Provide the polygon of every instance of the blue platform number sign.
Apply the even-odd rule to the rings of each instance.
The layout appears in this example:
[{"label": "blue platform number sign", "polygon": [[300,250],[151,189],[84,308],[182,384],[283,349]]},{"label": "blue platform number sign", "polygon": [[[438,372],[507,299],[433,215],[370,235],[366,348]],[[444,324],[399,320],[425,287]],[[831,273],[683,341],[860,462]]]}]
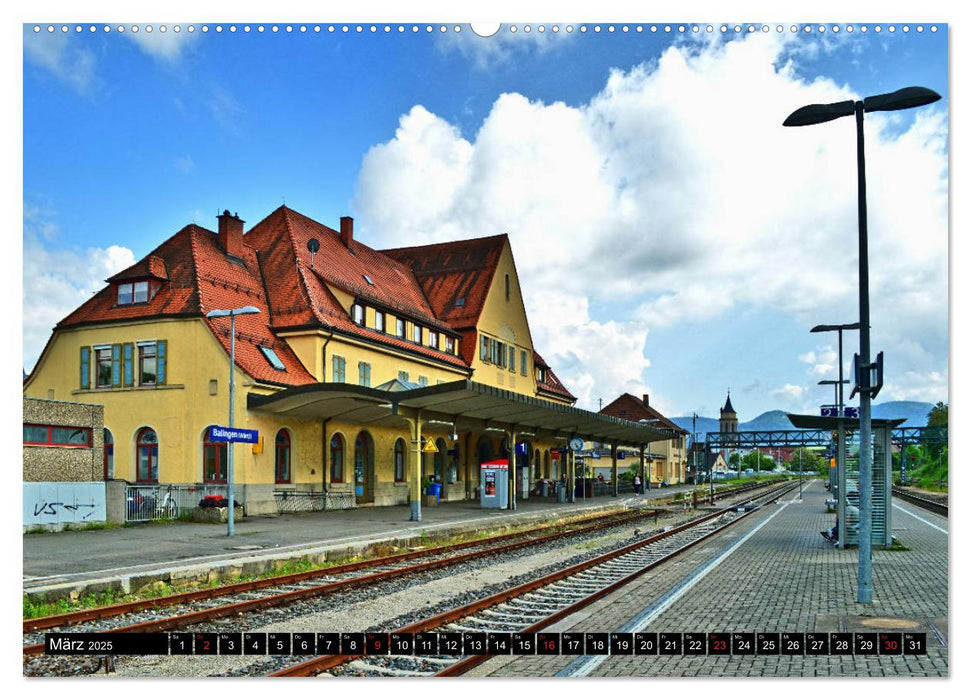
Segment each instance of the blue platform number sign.
[{"label": "blue platform number sign", "polygon": [[258,431],[212,425],[209,430],[210,438],[213,442],[225,442],[258,443]]}]

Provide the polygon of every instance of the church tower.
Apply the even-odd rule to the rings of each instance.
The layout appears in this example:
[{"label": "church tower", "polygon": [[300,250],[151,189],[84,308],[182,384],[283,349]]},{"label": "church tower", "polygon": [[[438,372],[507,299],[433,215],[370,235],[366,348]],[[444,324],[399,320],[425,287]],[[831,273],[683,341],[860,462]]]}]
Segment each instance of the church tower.
[{"label": "church tower", "polygon": [[737,415],[731,403],[729,391],[725,406],[721,409],[719,423],[719,432],[726,433],[734,433],[738,432],[738,424]]}]

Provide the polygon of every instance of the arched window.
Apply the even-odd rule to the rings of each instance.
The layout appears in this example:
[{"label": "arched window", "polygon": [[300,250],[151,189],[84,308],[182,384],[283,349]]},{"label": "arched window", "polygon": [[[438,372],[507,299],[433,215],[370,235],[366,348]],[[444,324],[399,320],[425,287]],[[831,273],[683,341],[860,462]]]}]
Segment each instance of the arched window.
[{"label": "arched window", "polygon": [[277,433],[275,445],[275,482],[279,484],[282,483],[290,483],[291,479],[290,463],[291,461],[291,440],[288,430],[282,429]]},{"label": "arched window", "polygon": [[136,454],[137,466],[136,481],[142,483],[158,483],[158,440],[156,432],[150,428],[143,428],[138,434],[136,440]]},{"label": "arched window", "polygon": [[402,482],[406,480],[405,471],[405,455],[406,449],[405,442],[402,438],[398,438],[395,443],[394,448],[394,480],[397,482]]},{"label": "arched window", "polygon": [[330,447],[330,456],[331,478],[331,482],[343,482],[344,478],[344,442],[343,437],[339,434],[335,433],[332,437]]},{"label": "arched window", "polygon": [[226,483],[228,471],[228,442],[213,442],[210,435],[210,429],[206,429],[203,440],[203,483]]}]

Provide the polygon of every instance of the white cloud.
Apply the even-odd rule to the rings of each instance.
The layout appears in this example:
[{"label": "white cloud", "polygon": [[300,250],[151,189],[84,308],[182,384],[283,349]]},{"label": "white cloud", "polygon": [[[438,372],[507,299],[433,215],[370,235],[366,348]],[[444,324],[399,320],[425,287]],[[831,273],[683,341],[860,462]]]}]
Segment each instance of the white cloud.
[{"label": "white cloud", "polygon": [[[798,40],[769,34],[733,41],[689,42],[667,49],[656,63],[612,72],[599,93],[584,105],[544,104],[518,94],[500,94],[476,135],[465,136],[445,120],[418,106],[402,117],[395,136],[366,154],[357,182],[356,209],[370,239],[388,247],[509,232],[522,279],[535,342],[567,386],[582,398],[595,394],[612,397],[643,379],[643,354],[599,377],[571,361],[564,348],[601,366],[602,336],[580,332],[561,347],[563,318],[546,311],[540,302],[555,294],[585,311],[591,300],[614,310],[614,317],[582,321],[619,333],[633,329],[646,341],[648,328],[710,318],[743,306],[775,308],[806,326],[855,314],[857,293],[855,136],[852,119],[804,128],[782,128],[782,120],[799,105],[855,98],[848,88],[821,77],[808,82],[797,77],[786,42]],[[867,116],[868,189],[873,344],[900,363],[901,391],[911,389],[906,372],[947,372],[947,121],[942,109],[922,109],[910,129],[888,128],[885,114]],[[836,357],[825,356],[811,367],[816,374],[835,368]]]},{"label": "white cloud", "polygon": [[532,28],[529,32],[523,31],[523,25],[517,25],[517,31],[511,33],[509,25],[502,25],[498,32],[488,37],[479,36],[472,31],[448,32],[439,36],[438,45],[443,52],[456,51],[469,60],[479,69],[485,69],[498,64],[503,64],[534,52],[542,53],[553,49],[570,39],[574,34],[563,31],[553,32],[549,30],[540,32]]},{"label": "white cloud", "polygon": [[[567,382],[567,387],[584,405],[595,406],[599,397],[608,403],[625,390],[639,396],[645,388],[643,373],[651,363],[643,354],[648,333],[643,323],[610,321],[603,323],[591,319],[586,298],[546,289],[534,295],[528,304],[527,314],[530,319],[544,318],[557,319],[558,323],[531,323],[534,345],[562,381]],[[612,391],[605,393],[603,387],[610,387]]]},{"label": "white cloud", "polygon": [[803,400],[807,393],[807,388],[787,383],[783,386],[772,390],[771,394],[783,402],[786,407],[797,404]]},{"label": "white cloud", "polygon": [[231,133],[240,133],[239,119],[243,112],[242,107],[229,91],[220,86],[215,86],[209,98],[205,100],[205,104],[216,122]]},{"label": "white cloud", "polygon": [[176,32],[169,28],[162,32],[159,25],[140,25],[139,32],[129,31],[123,35],[134,42],[144,53],[160,61],[172,64],[177,63],[182,57],[187,48],[193,45],[196,34],[185,31]]},{"label": "white cloud", "polygon": [[838,353],[829,346],[827,346],[818,352],[811,351],[797,357],[802,362],[810,365],[808,371],[811,376],[816,379],[835,379],[838,372]]},{"label": "white cloud", "polygon": [[66,83],[81,95],[89,96],[101,87],[101,82],[96,74],[96,58],[93,51],[83,46],[80,41],[69,33],[40,31],[35,33],[32,25],[25,25],[23,32],[25,62],[44,68],[60,80]]},{"label": "white cloud", "polygon": [[28,373],[32,369],[50,335],[54,325],[105,286],[104,280],[135,262],[134,254],[127,248],[113,245],[106,248],[90,248],[71,250],[55,250],[44,245],[37,233],[41,229],[55,226],[36,208],[25,205],[23,271],[23,364]]}]

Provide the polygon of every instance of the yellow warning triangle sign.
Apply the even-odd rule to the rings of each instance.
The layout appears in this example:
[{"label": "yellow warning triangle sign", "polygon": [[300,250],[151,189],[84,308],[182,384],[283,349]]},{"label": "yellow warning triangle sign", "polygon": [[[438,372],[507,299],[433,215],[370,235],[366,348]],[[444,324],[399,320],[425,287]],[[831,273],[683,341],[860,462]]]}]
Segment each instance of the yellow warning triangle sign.
[{"label": "yellow warning triangle sign", "polygon": [[433,440],[428,439],[430,440],[426,440],[425,446],[422,448],[422,452],[429,453],[437,453],[438,450]]}]

